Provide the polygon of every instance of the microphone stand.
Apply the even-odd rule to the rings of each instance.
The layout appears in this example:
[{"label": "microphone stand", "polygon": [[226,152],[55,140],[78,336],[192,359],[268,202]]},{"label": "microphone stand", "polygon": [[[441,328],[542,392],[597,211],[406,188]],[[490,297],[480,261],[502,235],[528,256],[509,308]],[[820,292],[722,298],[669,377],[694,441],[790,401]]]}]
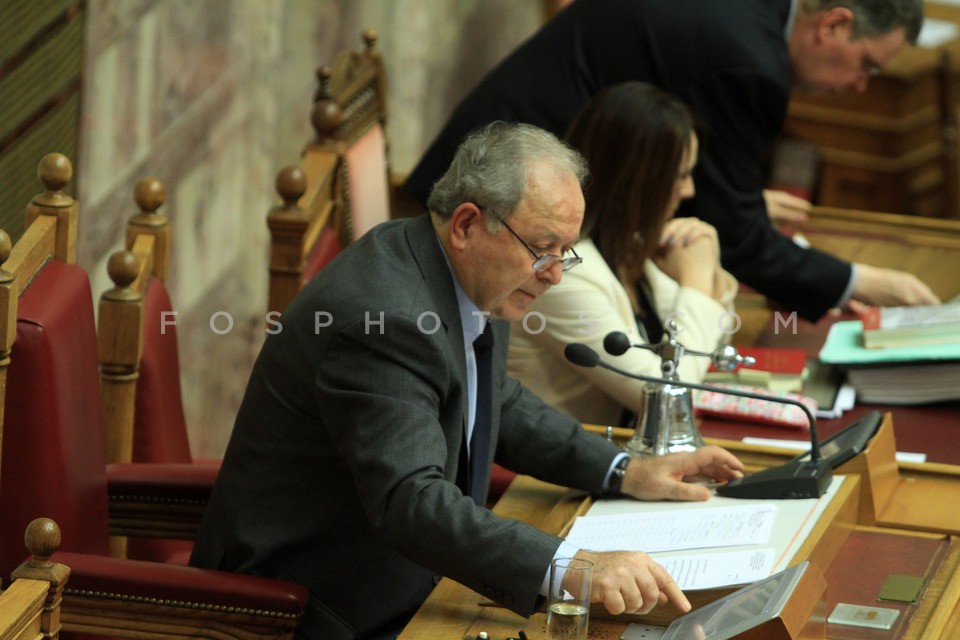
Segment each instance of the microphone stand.
[{"label": "microphone stand", "polygon": [[717,493],[724,496],[740,498],[770,499],[793,498],[817,498],[823,495],[831,483],[832,473],[830,466],[822,457],[816,430],[816,420],[809,408],[801,402],[795,400],[722,387],[631,373],[602,361],[596,351],[584,344],[573,343],[566,346],[565,355],[569,361],[580,366],[589,367],[598,366],[629,378],[649,383],[707,391],[795,406],[801,409],[809,420],[811,448],[809,458],[793,460],[781,466],[768,469],[733,480],[717,488]]},{"label": "microphone stand", "polygon": [[658,343],[632,343],[625,333],[615,331],[608,334],[603,341],[605,350],[611,355],[621,355],[631,348],[645,349],[661,357],[662,378],[669,378],[672,384],[660,384],[648,382],[644,390],[643,412],[638,416],[635,435],[624,448],[632,455],[662,455],[670,452],[695,450],[705,444],[695,422],[691,389],[672,383],[680,380],[677,370],[681,357],[686,354],[707,357],[719,371],[731,371],[741,364],[749,366],[755,364],[755,358],[741,356],[733,346],[727,345],[709,353],[688,349],[676,339],[679,329],[675,320],[671,319],[665,325],[663,339]]}]

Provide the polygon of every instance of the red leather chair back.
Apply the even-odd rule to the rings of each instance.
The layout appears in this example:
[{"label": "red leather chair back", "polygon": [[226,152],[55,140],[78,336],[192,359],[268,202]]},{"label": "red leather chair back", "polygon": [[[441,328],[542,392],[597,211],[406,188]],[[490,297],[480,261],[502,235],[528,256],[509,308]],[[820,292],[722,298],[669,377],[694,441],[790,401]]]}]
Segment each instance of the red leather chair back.
[{"label": "red leather chair back", "polygon": [[331,226],[327,226],[321,230],[312,250],[309,255],[303,271],[302,278],[303,285],[308,282],[341,251],[341,246],[335,229]]},{"label": "red leather chair back", "polygon": [[145,290],[143,352],[140,365],[140,376],[137,381],[132,462],[185,463],[192,462],[181,393],[177,335],[175,325],[177,317],[169,314],[173,309],[168,293],[162,281],[151,277]]},{"label": "red leather chair back", "polygon": [[6,386],[0,488],[0,575],[6,580],[12,570],[24,560],[23,530],[36,517],[50,517],[58,523],[62,532],[61,550],[108,556],[108,516],[106,482],[106,460],[102,428],[96,331],[90,284],[83,268],[52,260],[45,265],[19,299],[16,340],[12,350]]},{"label": "red leather chair back", "polygon": [[371,228],[390,219],[389,177],[383,128],[378,124],[374,124],[355,142],[347,148],[344,154],[348,179],[346,198],[353,239],[357,239]]},{"label": "red leather chair back", "polygon": [[[143,348],[136,391],[132,461],[142,463],[192,463],[192,459],[182,401],[176,323],[177,317],[169,314],[173,310],[169,295],[160,278],[151,278],[147,284],[144,296],[144,325]],[[133,559],[187,565],[193,541],[141,537],[128,539],[127,557]]]}]

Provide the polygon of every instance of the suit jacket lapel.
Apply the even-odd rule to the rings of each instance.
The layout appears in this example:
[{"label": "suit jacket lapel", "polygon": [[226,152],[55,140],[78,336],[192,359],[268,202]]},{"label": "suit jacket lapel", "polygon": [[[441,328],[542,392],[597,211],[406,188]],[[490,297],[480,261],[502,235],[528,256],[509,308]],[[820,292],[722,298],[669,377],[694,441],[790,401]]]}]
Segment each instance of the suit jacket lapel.
[{"label": "suit jacket lapel", "polygon": [[463,340],[463,332],[452,274],[438,239],[429,212],[414,220],[406,229],[406,234],[411,253],[418,265],[424,285],[429,293],[428,297],[435,307],[434,311],[439,317],[448,342],[451,364],[464,390],[464,400],[462,404],[461,437],[465,443],[469,408],[466,399],[467,379],[465,350]]}]

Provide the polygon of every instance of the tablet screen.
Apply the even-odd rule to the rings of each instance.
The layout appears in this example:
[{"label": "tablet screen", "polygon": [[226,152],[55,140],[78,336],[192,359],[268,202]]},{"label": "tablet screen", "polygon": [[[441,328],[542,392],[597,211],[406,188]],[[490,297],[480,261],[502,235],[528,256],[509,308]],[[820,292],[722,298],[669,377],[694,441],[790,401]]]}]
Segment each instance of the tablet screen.
[{"label": "tablet screen", "polygon": [[663,640],[724,640],[754,627],[780,614],[809,563],[802,562],[767,578],[756,582],[705,606],[690,612],[674,621],[663,634]]}]

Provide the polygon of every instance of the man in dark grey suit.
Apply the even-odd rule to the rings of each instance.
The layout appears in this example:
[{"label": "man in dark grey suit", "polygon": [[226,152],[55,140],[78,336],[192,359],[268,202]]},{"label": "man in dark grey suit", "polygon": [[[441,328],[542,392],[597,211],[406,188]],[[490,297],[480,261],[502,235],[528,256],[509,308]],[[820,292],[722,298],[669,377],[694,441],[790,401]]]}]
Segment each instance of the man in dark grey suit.
[{"label": "man in dark grey suit", "polygon": [[[596,493],[619,492],[640,498],[706,500],[710,492],[681,478],[698,474],[723,480],[740,476],[741,462],[717,446],[648,460],[628,460],[615,445],[582,429],[573,419],[552,409],[504,374],[509,320],[522,318],[529,303],[580,261],[570,250],[579,235],[584,206],[580,183],[587,172],[581,157],[549,134],[532,126],[494,123],[466,141],[430,198],[430,215],[380,225],[351,245],[306,287],[283,314],[256,362],[192,557],[193,565],[288,579],[309,586],[311,598],[299,636],[328,640],[393,637],[443,576],[450,577],[526,616],[535,611],[551,558],[576,554],[595,563],[593,597],[613,612],[648,611],[661,600],[686,611],[690,605],[671,577],[645,554],[632,552],[593,553],[575,548],[555,536],[495,515],[482,506],[492,459],[516,471]],[[483,404],[481,354],[473,339],[493,334],[491,399]]]},{"label": "man in dark grey suit", "polygon": [[697,195],[683,204],[678,214],[696,217],[715,226],[720,240],[723,266],[738,278],[784,307],[812,321],[847,300],[888,306],[937,303],[937,297],[912,274],[860,264],[852,265],[827,254],[795,245],[770,224],[763,195],[765,161],[784,121],[792,86],[822,91],[865,90],[870,75],[887,63],[906,41],[915,41],[923,18],[923,0],[579,0],[572,3],[499,64],[462,101],[406,181],[408,191],[424,203],[432,185],[446,169],[459,142],[466,133],[493,120],[527,122],[562,136],[578,111],[598,90],[624,81],[645,81],[683,99],[702,122],[704,131],[700,159],[694,173]]}]

